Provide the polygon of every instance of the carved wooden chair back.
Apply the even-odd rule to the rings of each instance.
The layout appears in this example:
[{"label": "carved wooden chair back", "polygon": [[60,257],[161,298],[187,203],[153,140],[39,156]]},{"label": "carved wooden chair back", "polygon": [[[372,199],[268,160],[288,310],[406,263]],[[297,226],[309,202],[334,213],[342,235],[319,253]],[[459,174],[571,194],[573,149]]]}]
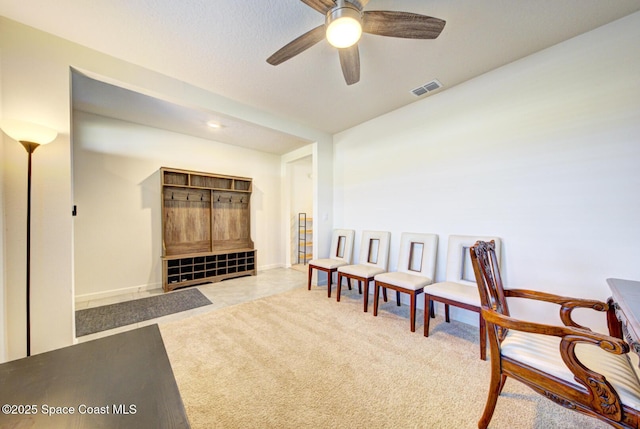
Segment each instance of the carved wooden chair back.
[{"label": "carved wooden chair back", "polygon": [[495,240],[489,242],[479,241],[470,249],[471,258],[480,298],[481,306],[486,307],[506,316],[510,316],[507,302],[505,297],[504,290],[495,248]]}]

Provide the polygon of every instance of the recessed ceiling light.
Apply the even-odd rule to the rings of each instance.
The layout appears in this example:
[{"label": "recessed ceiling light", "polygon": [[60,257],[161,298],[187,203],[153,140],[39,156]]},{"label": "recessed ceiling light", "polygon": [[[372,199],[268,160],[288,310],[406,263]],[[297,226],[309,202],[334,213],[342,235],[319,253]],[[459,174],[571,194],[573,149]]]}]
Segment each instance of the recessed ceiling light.
[{"label": "recessed ceiling light", "polygon": [[218,123],[214,122],[208,122],[207,125],[211,128],[217,129],[222,128],[222,125]]}]

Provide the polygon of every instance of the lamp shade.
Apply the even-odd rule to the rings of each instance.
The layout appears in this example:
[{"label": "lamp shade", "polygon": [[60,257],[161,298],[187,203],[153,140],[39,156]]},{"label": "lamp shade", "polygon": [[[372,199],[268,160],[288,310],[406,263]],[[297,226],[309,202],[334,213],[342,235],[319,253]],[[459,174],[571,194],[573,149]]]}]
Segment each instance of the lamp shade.
[{"label": "lamp shade", "polygon": [[57,131],[41,125],[19,120],[5,119],[0,121],[0,129],[11,138],[19,142],[26,142],[35,143],[42,145],[52,142],[57,136]]},{"label": "lamp shade", "polygon": [[362,34],[361,17],[359,11],[351,6],[345,6],[333,9],[327,16],[326,29],[326,37],[330,44],[338,48],[346,48],[351,46],[358,42]]}]

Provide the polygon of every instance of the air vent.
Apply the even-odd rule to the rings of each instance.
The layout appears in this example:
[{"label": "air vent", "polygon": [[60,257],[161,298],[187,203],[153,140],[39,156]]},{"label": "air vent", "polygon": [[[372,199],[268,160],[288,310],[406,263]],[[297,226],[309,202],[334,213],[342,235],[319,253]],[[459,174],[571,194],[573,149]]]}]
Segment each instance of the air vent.
[{"label": "air vent", "polygon": [[428,92],[428,90],[424,87],[419,87],[411,91],[417,96],[420,96]]},{"label": "air vent", "polygon": [[442,87],[442,85],[439,81],[435,79],[419,87],[412,90],[411,91],[414,95],[419,96],[421,96],[429,92],[435,91],[436,90]]}]

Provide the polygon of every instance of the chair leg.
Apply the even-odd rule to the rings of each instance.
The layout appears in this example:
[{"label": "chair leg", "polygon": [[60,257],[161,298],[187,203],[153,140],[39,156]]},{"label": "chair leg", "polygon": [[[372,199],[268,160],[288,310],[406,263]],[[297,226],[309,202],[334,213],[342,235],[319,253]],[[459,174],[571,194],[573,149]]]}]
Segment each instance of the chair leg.
[{"label": "chair leg", "polygon": [[400,297],[400,292],[398,291],[396,291],[396,302],[398,307],[401,306]]},{"label": "chair leg", "polygon": [[494,412],[498,397],[504,385],[506,377],[500,373],[499,361],[494,365],[492,362],[492,367],[489,391],[483,414],[478,422],[478,429],[487,429]]},{"label": "chair leg", "polygon": [[374,305],[373,316],[377,316],[379,301],[379,292],[380,288],[379,284],[376,280],[374,283]]},{"label": "chair leg", "polygon": [[445,304],[445,319],[448,324],[450,322],[449,311],[449,305],[447,304]]},{"label": "chair leg", "polygon": [[[410,296],[410,308],[411,328],[411,332],[415,332],[415,328],[416,322],[415,318],[416,312],[416,293],[411,291]],[[397,294],[399,295],[399,293],[397,290]]]},{"label": "chair leg", "polygon": [[[430,301],[429,310],[430,316],[431,318],[435,318],[435,311],[434,302],[432,301]],[[426,310],[426,307],[425,308]]]},{"label": "chair leg", "polygon": [[370,279],[365,279],[364,282],[364,292],[363,301],[364,313],[368,312],[368,301],[369,289],[369,285]]},{"label": "chair leg", "polygon": [[384,302],[388,302],[387,292],[387,288],[383,288],[383,296]]},{"label": "chair leg", "polygon": [[332,297],[331,296],[332,281],[332,277],[333,271],[328,271],[327,274],[328,294],[328,298]]},{"label": "chair leg", "polygon": [[358,288],[359,294],[362,294],[362,283],[359,279],[358,281]]},{"label": "chair leg", "polygon": [[352,290],[351,278],[347,277],[347,281],[348,289],[351,290]]},{"label": "chair leg", "polygon": [[308,270],[308,290],[312,289],[311,288],[312,276],[312,271],[313,269],[311,265],[309,265]]},{"label": "chair leg", "polygon": [[424,309],[425,307],[424,318],[424,336],[427,337],[429,336],[429,332],[430,312],[432,315],[433,311],[433,304],[431,300],[430,299],[429,295],[425,294],[425,302]]},{"label": "chair leg", "polygon": [[337,285],[337,302],[340,302],[341,292],[342,277],[342,273],[338,272]]}]

